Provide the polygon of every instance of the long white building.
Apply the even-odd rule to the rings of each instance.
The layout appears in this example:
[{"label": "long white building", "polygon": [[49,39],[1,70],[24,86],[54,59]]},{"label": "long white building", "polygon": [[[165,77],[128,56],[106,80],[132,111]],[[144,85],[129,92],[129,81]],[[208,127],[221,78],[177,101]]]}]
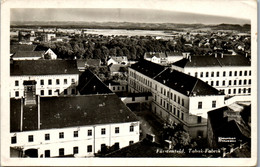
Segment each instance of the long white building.
[{"label": "long white building", "polygon": [[135,115],[131,112],[115,94],[111,94],[109,95],[95,95],[77,96],[43,97],[38,96],[33,99],[36,102],[27,102],[27,100],[31,101],[33,100],[26,97],[19,99],[11,98],[11,111],[10,120],[11,124],[10,135],[10,147],[14,150],[21,150],[24,156],[35,157],[53,157],[64,156],[87,157],[92,156],[96,153],[103,150],[108,146],[114,146],[115,150],[139,141],[139,122]]},{"label": "long white building", "polygon": [[251,95],[251,80],[252,76],[251,75],[251,60],[247,57],[236,55],[222,55],[220,56],[190,56],[172,64],[172,68],[176,70],[180,71],[186,74],[196,77],[200,79],[219,90],[223,91],[227,95]]},{"label": "long white building", "polygon": [[66,95],[77,94],[76,86],[77,86],[79,78],[79,73],[77,69],[77,64],[75,60],[25,60],[23,61],[12,61],[10,67],[10,97],[20,98],[25,96],[24,91],[24,82],[30,80],[34,80],[36,85],[36,89],[35,94],[42,96],[56,96],[61,94]]},{"label": "long white building", "polygon": [[185,130],[189,131],[192,137],[202,136],[206,138],[207,112],[215,108],[218,108],[224,106],[224,94],[206,83],[199,79],[175,70],[144,60],[132,65],[129,69],[129,75],[128,81],[129,85],[128,90],[131,92],[151,92],[153,95],[153,100],[151,106],[153,112],[167,122],[171,124],[174,123],[181,123]]}]

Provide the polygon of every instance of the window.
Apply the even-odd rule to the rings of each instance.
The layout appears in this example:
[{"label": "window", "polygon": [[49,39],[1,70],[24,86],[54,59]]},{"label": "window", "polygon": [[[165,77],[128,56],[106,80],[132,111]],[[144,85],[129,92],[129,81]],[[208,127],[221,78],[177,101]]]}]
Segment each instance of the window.
[{"label": "window", "polygon": [[19,97],[19,91],[15,91],[15,96],[18,97]]},{"label": "window", "polygon": [[246,88],[244,88],[243,91],[243,93],[246,93]]},{"label": "window", "polygon": [[17,143],[17,139],[16,136],[12,136],[14,137],[11,137],[11,144],[13,144]]},{"label": "window", "polygon": [[219,81],[216,81],[216,86],[219,86]]},{"label": "window", "polygon": [[157,92],[157,85],[155,85],[155,89]]},{"label": "window", "polygon": [[172,105],[170,105],[170,112],[173,112],[172,107]]},{"label": "window", "polygon": [[232,81],[230,79],[229,81],[229,85],[232,85]]},{"label": "window", "polygon": [[67,95],[68,93],[67,89],[64,89],[64,95]]},{"label": "window", "polygon": [[215,108],[216,106],[216,101],[212,101],[212,108]]},{"label": "window", "polygon": [[145,100],[148,100],[148,96],[145,96]]},{"label": "window", "polygon": [[67,79],[64,79],[64,84],[67,84]]},{"label": "window", "polygon": [[78,137],[78,131],[74,131],[74,132],[73,136],[76,137]]},{"label": "window", "polygon": [[216,75],[217,75],[218,78],[219,76],[219,72],[218,71]]},{"label": "window", "polygon": [[188,72],[188,75],[190,75],[190,72]]},{"label": "window", "polygon": [[184,113],[181,113],[181,119],[184,120]]},{"label": "window", "polygon": [[88,130],[88,136],[92,136],[92,130]]},{"label": "window", "polygon": [[120,90],[120,87],[118,85],[118,90]]},{"label": "window", "polygon": [[248,93],[251,93],[251,88],[248,88]]},{"label": "window", "polygon": [[236,94],[236,89],[233,89],[233,94]]},{"label": "window", "polygon": [[176,115],[176,108],[174,106],[174,115]]},{"label": "window", "polygon": [[202,107],[202,102],[198,102],[198,109],[201,109]]},{"label": "window", "polygon": [[224,70],[223,75],[224,78],[226,76],[226,72]]},{"label": "window", "polygon": [[116,142],[115,145],[115,150],[118,150],[120,148],[119,143],[120,142]]},{"label": "window", "polygon": [[240,71],[239,74],[239,76],[242,76],[242,71]]},{"label": "window", "polygon": [[201,72],[200,75],[200,77],[203,77],[203,72]]},{"label": "window", "polygon": [[50,157],[50,150],[45,150],[45,158]]},{"label": "window", "polygon": [[211,77],[214,77],[214,72],[211,72]]},{"label": "window", "polygon": [[174,93],[174,100],[176,103],[176,95]]},{"label": "window", "polygon": [[197,77],[198,73],[196,71],[195,73],[195,77]]},{"label": "window", "polygon": [[15,82],[15,86],[19,86],[19,81],[16,80]]},{"label": "window", "polygon": [[180,112],[181,111],[177,110],[177,115],[178,119],[180,116]]},{"label": "window", "polygon": [[135,97],[133,95],[132,100],[133,101],[135,101]]},{"label": "window", "polygon": [[71,83],[75,83],[75,79],[71,79]]},{"label": "window", "polygon": [[241,88],[238,89],[238,94],[242,93],[241,92]]},{"label": "window", "polygon": [[251,76],[251,70],[249,70],[249,76]]},{"label": "window", "polygon": [[119,133],[119,127],[115,127],[115,133]]},{"label": "window", "polygon": [[163,101],[163,105],[165,108],[165,101]]},{"label": "window", "polygon": [[29,135],[28,138],[28,142],[33,142],[34,138],[33,140],[33,135]]},{"label": "window", "polygon": [[213,86],[214,85],[214,81],[211,81],[211,86]]},{"label": "window", "polygon": [[64,156],[64,148],[60,148],[59,151],[59,156]]},{"label": "window", "polygon": [[222,85],[225,86],[225,81],[223,79]]},{"label": "window", "polygon": [[182,106],[184,106],[184,99],[182,99]]},{"label": "window", "polygon": [[232,76],[232,71],[230,71],[229,74],[229,76]]},{"label": "window", "polygon": [[58,79],[56,79],[56,85],[59,85],[60,84],[60,80]]},{"label": "window", "polygon": [[247,71],[244,71],[244,76],[247,76]]},{"label": "window", "polygon": [[50,140],[50,134],[45,134],[45,140]]},{"label": "window", "polygon": [[178,95],[178,104],[180,104],[180,97]]},{"label": "window", "polygon": [[78,150],[79,152],[78,148],[79,147],[73,147],[73,154],[78,154]]},{"label": "window", "polygon": [[87,152],[92,152],[92,145],[88,145],[87,148]]},{"label": "window", "polygon": [[107,148],[105,144],[101,144],[101,151],[102,153],[106,151]]},{"label": "window", "polygon": [[250,86],[251,83],[251,79],[249,79],[248,83]]},{"label": "window", "polygon": [[124,90],[124,86],[123,85],[122,90]]},{"label": "window", "polygon": [[231,89],[228,89],[228,94],[231,94]]},{"label": "window", "polygon": [[130,142],[129,140],[129,145],[131,145],[135,142],[131,140]]},{"label": "window", "polygon": [[106,130],[107,129],[103,128],[101,130],[101,135],[105,135],[106,134]]},{"label": "window", "polygon": [[242,80],[239,80],[239,85],[241,85],[242,84]]},{"label": "window", "polygon": [[52,90],[48,90],[48,94],[51,95],[52,95]]},{"label": "window", "polygon": [[59,135],[60,140],[62,138],[64,138],[64,132],[60,132]]},{"label": "window", "polygon": [[234,79],[234,85],[238,84],[237,83],[236,79],[235,81]]},{"label": "window", "polygon": [[75,88],[74,90],[73,88],[71,93],[74,95],[75,93]]},{"label": "window", "polygon": [[197,123],[201,123],[202,119],[201,115],[200,117],[199,115],[197,118]]},{"label": "window", "polygon": [[50,78],[48,81],[48,85],[52,85],[52,80]]},{"label": "window", "polygon": [[131,125],[130,128],[130,132],[133,132],[134,130],[134,126]]},{"label": "window", "polygon": [[40,85],[44,85],[44,80],[40,80]]},{"label": "window", "polygon": [[247,80],[245,78],[244,83],[245,86],[247,84]]},{"label": "window", "polygon": [[161,93],[163,93],[163,88],[161,88]]},{"label": "window", "polygon": [[173,95],[174,94],[170,93],[170,98],[173,99]]},{"label": "window", "polygon": [[235,71],[234,74],[234,76],[237,76],[237,71]]},{"label": "window", "polygon": [[44,89],[43,91],[42,89],[40,94],[43,96],[44,94]]},{"label": "window", "polygon": [[208,77],[209,73],[207,71],[206,73],[206,77]]}]

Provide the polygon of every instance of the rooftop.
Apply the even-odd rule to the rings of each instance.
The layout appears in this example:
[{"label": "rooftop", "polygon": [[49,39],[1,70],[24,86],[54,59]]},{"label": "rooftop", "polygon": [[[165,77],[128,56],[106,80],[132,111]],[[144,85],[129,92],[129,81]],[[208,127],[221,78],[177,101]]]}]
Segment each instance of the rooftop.
[{"label": "rooftop", "polygon": [[[98,95],[76,96],[45,97],[40,97],[40,122],[41,124],[40,129],[46,129],[61,128],[83,126],[102,124],[122,123],[138,121],[136,115],[128,109],[122,101],[114,94],[108,95]],[[11,132],[15,132],[19,131],[20,127],[21,105],[21,99],[11,99]],[[29,119],[22,119],[24,120],[23,124],[27,124],[34,123],[37,118],[33,117]],[[24,129],[24,131],[29,130],[37,130],[36,126],[31,126],[31,129]],[[27,113],[32,114],[37,113],[37,111],[32,111]]]},{"label": "rooftop", "polygon": [[162,52],[146,52],[145,54],[146,58],[151,58],[155,56],[155,57],[160,58],[166,58],[166,54]]},{"label": "rooftop", "polygon": [[214,67],[232,66],[251,66],[251,63],[249,59],[243,56],[237,55],[236,56],[232,55],[224,55],[222,59],[219,55],[216,59],[214,56],[193,56],[192,55],[191,60],[184,58],[172,64],[172,65],[177,66],[182,68],[187,67],[209,67],[216,66]]},{"label": "rooftop", "polygon": [[28,45],[22,44],[20,45],[10,45],[10,53],[16,53],[18,51],[34,51],[36,47],[36,45]]},{"label": "rooftop", "polygon": [[156,76],[165,69],[165,67],[161,65],[154,63],[150,61],[144,60],[140,60],[140,61],[130,66],[132,67],[129,67],[151,78],[154,78]]},{"label": "rooftop", "polygon": [[99,59],[86,59],[86,64],[89,66],[100,66],[101,60]]},{"label": "rooftop", "polygon": [[218,90],[202,81],[199,79],[194,77],[175,70],[168,69],[164,71],[161,74],[154,78],[157,81],[187,96],[195,96],[214,95],[218,95],[220,94]]},{"label": "rooftop", "polygon": [[10,66],[10,74],[11,76],[28,75],[48,75],[67,74],[78,74],[77,66],[77,62],[74,60],[27,60],[24,61],[13,61],[13,62]]},{"label": "rooftop", "polygon": [[24,58],[33,57],[37,57],[42,58],[45,52],[43,51],[18,51],[12,56],[15,58]]}]

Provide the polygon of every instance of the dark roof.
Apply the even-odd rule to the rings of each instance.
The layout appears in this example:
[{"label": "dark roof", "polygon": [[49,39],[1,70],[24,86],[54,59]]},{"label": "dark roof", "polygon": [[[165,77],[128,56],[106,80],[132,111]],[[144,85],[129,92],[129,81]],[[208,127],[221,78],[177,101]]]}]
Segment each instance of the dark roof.
[{"label": "dark roof", "polygon": [[13,56],[15,58],[20,58],[35,57],[41,57],[39,58],[43,57],[43,56],[45,52],[43,51],[20,51],[16,52]]},{"label": "dark roof", "polygon": [[216,59],[214,56],[192,56],[191,58],[191,62],[190,60],[185,58],[174,63],[173,64],[173,65],[184,68],[185,67],[208,67],[215,66],[219,67],[226,66],[250,66],[251,64],[251,63],[248,58],[238,55],[234,56],[228,55],[224,55],[222,59],[219,55]]},{"label": "dark roof", "polygon": [[26,60],[28,61],[25,60],[21,61],[13,61],[13,62],[10,66],[10,72],[11,76],[24,75],[47,75],[66,74],[78,74],[77,63],[75,60]]},{"label": "dark roof", "polygon": [[161,52],[147,52],[145,53],[146,57],[147,58],[151,58],[155,56],[155,57],[160,58],[166,58],[166,54]]},{"label": "dark roof", "polygon": [[99,66],[101,62],[101,60],[99,59],[86,59],[86,64],[89,66]]},{"label": "dark roof", "polygon": [[183,56],[181,52],[166,52],[167,57],[172,56]]},{"label": "dark roof", "polygon": [[34,51],[36,47],[36,45],[24,45],[20,44],[22,45],[10,45],[10,53],[16,53],[18,51]]},{"label": "dark roof", "polygon": [[[40,129],[46,129],[61,128],[82,126],[102,124],[133,122],[138,121],[136,115],[127,108],[123,102],[114,94],[108,95],[98,95],[76,96],[70,96],[48,97],[40,97],[40,116],[41,124]],[[21,105],[16,99],[11,99],[11,132],[19,131],[19,125],[20,118],[19,113]],[[24,119],[24,124],[28,124],[32,122],[37,121],[37,117],[33,117],[30,119]],[[30,114],[37,113],[37,111],[27,113]],[[34,125],[35,129],[29,129],[27,130],[38,130]],[[27,129],[24,129],[25,132]]]},{"label": "dark roof", "polygon": [[86,60],[85,60],[79,59],[81,60],[77,60],[77,67],[80,68],[85,68],[86,64]]},{"label": "dark roof", "polygon": [[154,63],[150,61],[144,60],[140,60],[140,61],[130,66],[132,67],[129,67],[151,78],[154,78],[156,76],[165,69],[165,67],[161,65]]},{"label": "dark roof", "polygon": [[204,95],[218,95],[220,94],[218,90],[213,87],[209,85],[197,78],[183,73],[175,70],[168,69],[164,71],[161,74],[154,78],[157,81],[187,96],[199,95],[203,96]]},{"label": "dark roof", "polygon": [[92,94],[104,94],[113,93],[99,78],[88,69],[83,72],[79,78],[79,83],[77,88],[79,91],[81,95]]}]

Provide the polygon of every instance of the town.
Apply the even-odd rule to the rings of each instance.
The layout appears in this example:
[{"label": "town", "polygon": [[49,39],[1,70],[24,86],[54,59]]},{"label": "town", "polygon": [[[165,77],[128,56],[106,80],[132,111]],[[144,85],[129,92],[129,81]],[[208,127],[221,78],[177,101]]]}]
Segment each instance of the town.
[{"label": "town", "polygon": [[24,26],[12,25],[10,31],[10,119],[10,157],[16,157],[52,158],[63,157],[87,158],[92,157],[251,157],[251,86],[253,73],[251,69],[251,36],[250,25],[236,26],[222,24],[217,26],[195,25],[163,30],[107,29],[97,28],[53,26]]}]

